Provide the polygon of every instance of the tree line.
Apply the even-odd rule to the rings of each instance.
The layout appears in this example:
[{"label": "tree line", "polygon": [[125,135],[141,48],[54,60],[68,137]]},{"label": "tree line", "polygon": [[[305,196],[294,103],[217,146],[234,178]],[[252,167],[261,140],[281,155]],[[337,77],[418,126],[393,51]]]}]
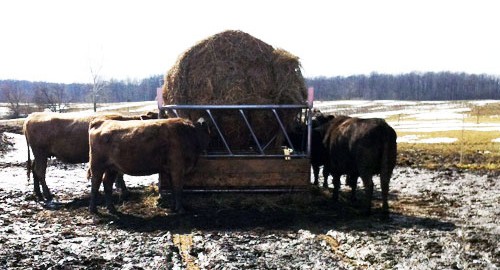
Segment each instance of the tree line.
[{"label": "tree line", "polygon": [[315,99],[320,100],[339,100],[352,99],[375,100],[389,99],[394,100],[464,100],[487,99],[500,99],[500,77],[483,74],[479,75],[462,73],[441,72],[437,73],[432,72],[422,73],[413,72],[408,74],[392,75],[373,73],[369,75],[360,75],[345,77],[322,77],[307,79],[307,85],[315,88]]},{"label": "tree line", "polygon": [[[373,73],[369,75],[306,78],[306,85],[315,87],[315,100],[337,100],[354,99],[377,100],[383,99],[406,100],[460,100],[483,99],[500,99],[500,78],[495,76],[445,72],[433,73],[435,72],[419,73],[414,72],[409,74],[390,75]],[[0,102],[7,103],[12,113],[11,117],[18,117],[29,113],[35,110],[49,109],[53,111],[65,111],[70,103],[92,102],[97,103],[142,101],[153,101],[156,96],[156,90],[162,83],[163,75],[156,75],[140,80],[114,80],[99,82],[99,87],[96,87],[96,83],[83,84],[79,83],[68,84],[11,80],[0,80]]]},{"label": "tree line", "polygon": [[0,103],[6,103],[12,113],[10,117],[15,118],[37,111],[48,109],[55,112],[60,112],[68,110],[71,103],[88,103],[92,102],[97,103],[123,102],[140,101],[150,101],[156,99],[156,90],[161,84],[163,76],[158,75],[140,80],[113,80],[86,84],[78,83],[69,84],[12,80],[0,80]]}]

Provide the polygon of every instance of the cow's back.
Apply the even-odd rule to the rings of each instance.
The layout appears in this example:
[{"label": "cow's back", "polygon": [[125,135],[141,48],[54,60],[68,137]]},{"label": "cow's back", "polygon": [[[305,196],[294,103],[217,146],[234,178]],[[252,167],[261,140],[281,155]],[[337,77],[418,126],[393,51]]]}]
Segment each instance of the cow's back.
[{"label": "cow's back", "polygon": [[388,125],[383,119],[375,118],[370,119],[359,119],[353,125],[354,131],[350,141],[351,145],[350,146],[354,154],[359,173],[376,174],[380,174],[382,169],[388,170],[392,171],[396,163],[396,134],[393,128]]},{"label": "cow's back", "polygon": [[88,124],[92,118],[84,116],[77,117],[70,115],[55,113],[50,113],[42,112],[40,113],[33,113],[29,115],[24,124],[24,133],[29,144],[35,156],[40,155],[47,157],[54,156],[64,162],[71,163],[79,163],[88,162]]},{"label": "cow's back", "polygon": [[161,166],[182,166],[186,163],[192,162],[194,156],[197,151],[196,141],[196,133],[191,122],[183,119],[171,118],[173,119],[163,119],[144,121],[109,121],[98,119],[91,122],[90,127],[91,163],[96,164],[101,163],[105,166],[112,166],[117,170],[126,174],[133,175],[146,175],[160,172]]},{"label": "cow's back", "polygon": [[350,118],[343,116],[337,116],[327,123],[325,135],[323,137],[323,144],[326,146],[331,166],[335,173],[344,174],[355,169],[353,165],[355,161],[354,157],[351,153],[349,148],[352,130],[347,122]]}]

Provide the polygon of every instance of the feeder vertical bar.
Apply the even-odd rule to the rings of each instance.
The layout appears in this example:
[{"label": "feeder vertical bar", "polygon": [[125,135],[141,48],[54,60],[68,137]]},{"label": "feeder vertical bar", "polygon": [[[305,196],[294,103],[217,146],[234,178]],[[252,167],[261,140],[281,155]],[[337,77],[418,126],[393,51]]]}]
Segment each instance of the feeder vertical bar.
[{"label": "feeder vertical bar", "polygon": [[306,109],[307,114],[307,150],[306,148],[307,157],[310,158],[311,156],[311,147],[312,141],[311,143],[312,129],[312,112],[311,108],[307,108],[309,109]]},{"label": "feeder vertical bar", "polygon": [[308,105],[306,110],[308,115],[307,122],[307,155],[310,159],[311,155],[311,146],[312,126],[312,111],[314,100],[314,87],[310,87],[308,88],[307,105]]},{"label": "feeder vertical bar", "polygon": [[255,134],[242,109],[239,110],[239,111],[247,126],[251,134],[254,141],[258,148],[260,153],[263,155],[264,155],[264,152]]},{"label": "feeder vertical bar", "polygon": [[231,156],[233,155],[232,151],[231,151],[227,142],[221,131],[212,114],[210,110],[211,109],[207,109],[206,111],[215,127],[220,137],[223,142],[224,145]]},{"label": "feeder vertical bar", "polygon": [[276,111],[276,109],[272,109],[273,114],[274,114],[279,125],[286,139],[290,146],[294,151],[296,150],[293,145],[289,137],[283,124]]}]

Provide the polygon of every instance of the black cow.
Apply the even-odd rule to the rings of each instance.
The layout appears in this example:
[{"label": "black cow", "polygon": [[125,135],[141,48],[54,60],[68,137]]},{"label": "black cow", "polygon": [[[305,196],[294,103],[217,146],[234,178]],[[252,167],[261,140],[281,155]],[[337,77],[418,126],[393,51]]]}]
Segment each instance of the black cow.
[{"label": "black cow", "polygon": [[396,164],[397,153],[396,132],[382,119],[376,118],[366,119],[344,116],[337,116],[315,129],[322,139],[321,151],[326,151],[324,170],[326,174],[331,173],[333,177],[334,190],[333,191],[333,200],[337,203],[341,175],[347,175],[347,184],[352,188],[351,199],[355,200],[355,193],[357,182],[357,178],[361,176],[365,189],[367,204],[367,215],[371,210],[371,203],[373,191],[373,185],[372,176],[380,173],[383,205],[382,209],[384,214],[388,214],[388,196],[389,184],[392,172]]},{"label": "black cow", "polygon": [[323,179],[324,177],[323,187],[326,188],[328,187],[328,180],[329,172],[324,166],[328,161],[328,154],[326,149],[323,145],[323,136],[327,132],[323,130],[327,127],[324,125],[335,117],[331,115],[325,115],[318,111],[316,111],[312,119],[311,145],[311,164],[313,171],[314,181],[314,185],[318,185],[320,167],[323,166]]}]

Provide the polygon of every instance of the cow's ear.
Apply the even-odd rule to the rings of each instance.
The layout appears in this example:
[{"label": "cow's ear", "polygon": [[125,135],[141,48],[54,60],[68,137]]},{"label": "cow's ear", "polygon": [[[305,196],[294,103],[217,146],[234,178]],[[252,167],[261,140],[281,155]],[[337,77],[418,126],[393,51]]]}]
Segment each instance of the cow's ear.
[{"label": "cow's ear", "polygon": [[202,125],[207,123],[206,122],[204,118],[205,117],[201,117],[197,120],[197,124],[198,123]]}]

